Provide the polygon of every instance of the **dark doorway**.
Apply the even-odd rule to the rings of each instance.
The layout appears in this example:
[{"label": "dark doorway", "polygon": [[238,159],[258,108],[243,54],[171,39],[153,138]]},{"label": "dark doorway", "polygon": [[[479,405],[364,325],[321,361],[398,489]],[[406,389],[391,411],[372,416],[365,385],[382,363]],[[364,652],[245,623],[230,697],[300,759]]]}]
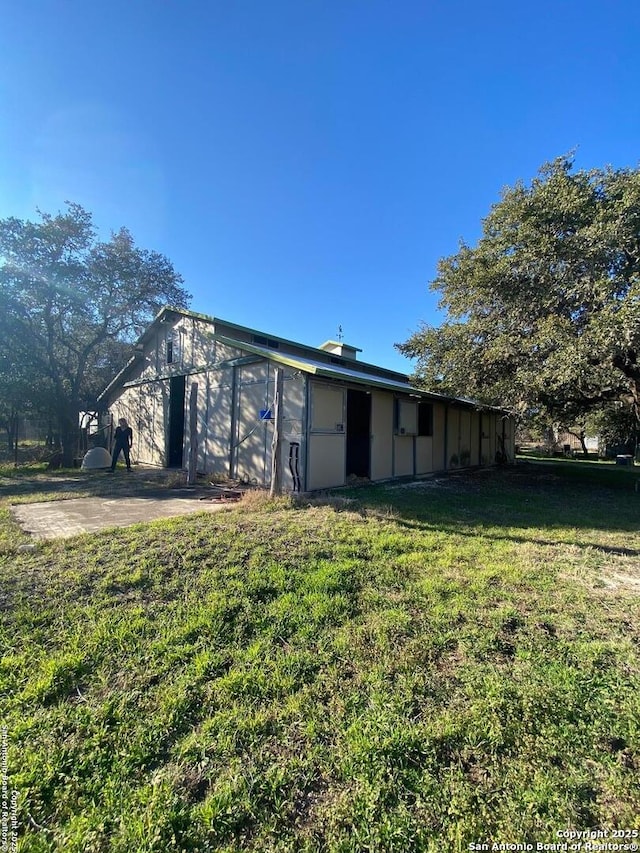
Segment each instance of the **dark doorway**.
[{"label": "dark doorway", "polygon": [[170,378],[169,417],[168,458],[168,467],[182,467],[183,459],[184,427],[185,415],[184,411],[185,397],[185,376],[176,376]]},{"label": "dark doorway", "polygon": [[354,475],[358,477],[370,477],[370,456],[371,448],[370,433],[371,411],[371,396],[365,392],[356,390],[347,390],[346,473],[347,477]]}]

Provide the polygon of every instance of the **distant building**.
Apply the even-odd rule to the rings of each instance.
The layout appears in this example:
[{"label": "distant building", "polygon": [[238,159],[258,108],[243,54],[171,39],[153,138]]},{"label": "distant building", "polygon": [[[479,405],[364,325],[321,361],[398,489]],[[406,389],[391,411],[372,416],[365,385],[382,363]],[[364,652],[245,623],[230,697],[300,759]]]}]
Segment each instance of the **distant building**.
[{"label": "distant building", "polygon": [[[567,452],[574,453],[578,453],[583,452],[582,441],[581,443],[579,430],[576,427],[576,432],[561,431],[557,433],[556,444],[559,448]],[[597,453],[599,449],[599,440],[598,436],[585,435],[583,438],[586,449],[590,452]]]}]

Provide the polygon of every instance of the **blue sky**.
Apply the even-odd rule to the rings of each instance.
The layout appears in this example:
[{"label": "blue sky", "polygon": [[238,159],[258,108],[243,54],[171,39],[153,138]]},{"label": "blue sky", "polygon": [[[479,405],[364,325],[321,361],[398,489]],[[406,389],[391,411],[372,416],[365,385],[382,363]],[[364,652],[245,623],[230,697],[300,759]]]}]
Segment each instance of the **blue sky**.
[{"label": "blue sky", "polygon": [[335,336],[340,323],[346,341],[363,348],[362,359],[406,371],[412,366],[393,349],[394,342],[405,340],[421,321],[438,323],[437,297],[427,290],[440,257],[455,252],[461,238],[472,243],[479,237],[481,221],[506,185],[533,176],[541,164],[575,148],[579,168],[638,166],[640,135],[640,4],[635,1],[440,2],[333,0],[94,2],[4,2],[0,35],[0,216],[36,217],[36,207],[54,213],[69,199],[89,208],[103,236],[125,224],[140,246],[167,254],[193,294],[192,309],[316,345]]}]

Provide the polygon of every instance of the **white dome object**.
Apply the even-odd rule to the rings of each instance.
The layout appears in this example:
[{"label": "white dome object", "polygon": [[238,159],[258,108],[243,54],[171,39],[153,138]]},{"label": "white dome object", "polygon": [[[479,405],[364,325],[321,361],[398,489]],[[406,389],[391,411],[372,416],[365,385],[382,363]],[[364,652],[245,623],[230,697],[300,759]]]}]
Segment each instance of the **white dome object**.
[{"label": "white dome object", "polygon": [[81,470],[91,470],[107,468],[111,466],[111,456],[105,448],[99,447],[94,447],[87,452],[84,457],[81,466]]}]

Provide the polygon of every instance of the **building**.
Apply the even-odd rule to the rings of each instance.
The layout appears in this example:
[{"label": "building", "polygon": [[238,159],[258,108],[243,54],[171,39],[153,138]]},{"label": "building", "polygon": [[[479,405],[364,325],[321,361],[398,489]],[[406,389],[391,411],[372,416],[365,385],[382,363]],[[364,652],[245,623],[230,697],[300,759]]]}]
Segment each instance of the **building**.
[{"label": "building", "polygon": [[318,349],[211,317],[170,307],[163,308],[137,342],[134,356],[103,392],[100,400],[115,418],[126,417],[134,431],[133,458],[140,462],[168,467],[186,467],[190,448],[189,399],[196,384],[197,471],[262,485],[271,482],[272,407],[277,367],[283,370],[282,460],[284,488],[306,491],[342,486],[357,478],[375,481],[420,475],[467,466],[491,465],[502,459],[514,459],[514,422],[504,411],[412,388],[406,375],[361,362],[358,349],[339,341],[327,341]]}]

